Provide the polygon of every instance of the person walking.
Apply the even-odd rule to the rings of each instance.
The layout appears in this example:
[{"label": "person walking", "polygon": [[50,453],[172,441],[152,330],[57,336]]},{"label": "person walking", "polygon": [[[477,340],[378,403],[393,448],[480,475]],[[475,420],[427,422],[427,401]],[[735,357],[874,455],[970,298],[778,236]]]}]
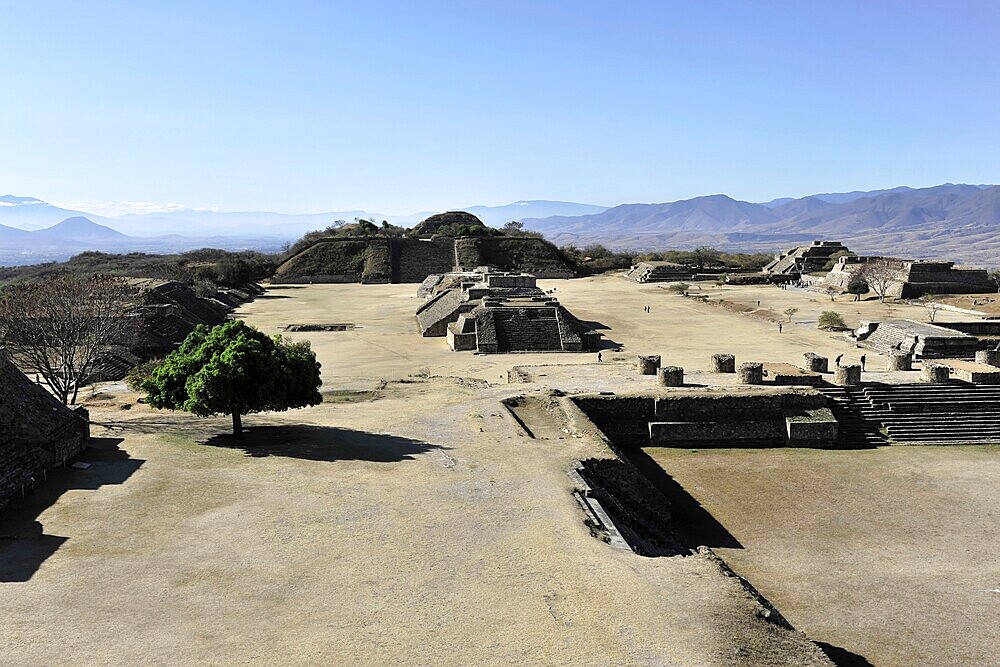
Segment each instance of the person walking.
[{"label": "person walking", "polygon": [[598,363],[601,363],[603,360],[603,356],[601,351],[600,350],[597,354],[597,359]]},{"label": "person walking", "polygon": [[839,354],[835,359],[835,366],[839,368],[841,366],[841,362],[843,357],[843,354]]},{"label": "person walking", "polygon": [[866,360],[866,356],[867,355],[863,354],[860,357],[860,363],[862,371],[865,371]]},{"label": "person walking", "polygon": [[782,323],[780,321],[778,324],[778,328],[779,334],[782,333],[783,327]]}]

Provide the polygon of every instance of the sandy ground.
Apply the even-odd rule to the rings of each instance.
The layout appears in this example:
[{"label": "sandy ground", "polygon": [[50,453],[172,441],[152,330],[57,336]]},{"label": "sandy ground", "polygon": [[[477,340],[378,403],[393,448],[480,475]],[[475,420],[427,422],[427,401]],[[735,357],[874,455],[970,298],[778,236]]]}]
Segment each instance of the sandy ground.
[{"label": "sandy ground", "polygon": [[[88,397],[97,441],[84,458],[93,464],[88,470],[59,472],[18,510],[4,513],[0,542],[0,664],[422,664],[745,665],[823,664],[825,660],[813,643],[762,620],[743,589],[705,557],[644,559],[591,538],[565,472],[576,458],[609,455],[599,442],[585,438],[528,439],[499,407],[499,399],[533,387],[503,383],[508,368],[521,362],[594,364],[593,354],[480,356],[449,351],[443,339],[421,339],[413,321],[415,286],[346,286],[274,290],[241,311],[250,322],[274,333],[288,323],[353,322],[357,330],[290,335],[311,340],[322,362],[328,402],[306,410],[248,417],[245,444],[221,437],[229,422],[148,410],[118,389]],[[842,340],[802,324],[777,337],[771,324],[613,277],[547,284],[578,316],[606,324],[606,335],[629,352],[660,352],[673,363],[705,366],[711,352],[732,351],[745,358],[796,361],[804,350],[851,352]],[[377,389],[374,399],[350,391]]]},{"label": "sandy ground", "polygon": [[[710,513],[743,548],[716,548],[735,570],[752,581],[796,627],[818,641],[829,642],[863,656],[875,665],[996,665],[1000,640],[1000,537],[996,529],[1000,511],[1000,447],[904,447],[898,446],[864,451],[829,451],[798,449],[740,450],[688,450],[649,448],[645,450]],[[724,535],[716,535],[716,547],[727,541]]]}]

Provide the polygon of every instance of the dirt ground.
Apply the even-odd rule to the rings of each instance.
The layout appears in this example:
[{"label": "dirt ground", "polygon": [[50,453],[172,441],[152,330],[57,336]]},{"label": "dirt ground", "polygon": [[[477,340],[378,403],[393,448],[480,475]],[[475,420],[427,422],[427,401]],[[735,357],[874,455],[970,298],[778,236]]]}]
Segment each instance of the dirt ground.
[{"label": "dirt ground", "polygon": [[[830,451],[799,449],[735,450],[689,450],[650,448],[644,450],[720,523],[726,533],[702,536],[738,572],[749,579],[798,628],[817,641],[825,641],[857,653],[876,665],[996,665],[1000,635],[1000,536],[996,530],[1000,509],[1000,447],[911,447],[897,446],[863,451]],[[742,548],[720,546],[735,540]]]},{"label": "dirt ground", "polygon": [[[0,664],[425,664],[744,665],[829,664],[816,645],[759,617],[759,608],[736,581],[703,556],[645,559],[592,538],[566,472],[578,458],[610,455],[598,440],[566,435],[530,440],[500,408],[500,399],[541,385],[506,385],[506,371],[518,362],[594,364],[593,354],[479,356],[449,351],[443,339],[421,339],[414,324],[415,285],[277,288],[240,311],[248,321],[274,333],[289,323],[352,322],[353,331],[290,334],[290,338],[311,340],[323,364],[325,403],[310,409],[247,417],[248,439],[240,443],[224,437],[229,420],[151,411],[117,385],[87,395],[96,441],[83,458],[91,468],[55,471],[37,493],[0,518]],[[700,363],[721,347],[744,355],[759,349],[776,358],[795,358],[803,342],[838,349],[846,344],[806,327],[781,337],[770,335],[771,325],[611,278],[548,284],[578,316],[607,324],[607,337],[631,350],[670,352],[682,363]],[[643,301],[656,299],[653,313],[642,320]]]},{"label": "dirt ground", "polygon": [[[807,350],[852,360],[861,353],[839,335],[816,330],[814,320],[830,304],[826,295],[770,287],[700,287],[707,294],[741,306],[700,303],[662,289],[609,276],[571,281],[542,281],[576,316],[599,324],[606,338],[608,365],[598,366],[594,354],[477,355],[451,352],[442,338],[420,338],[415,325],[416,285],[281,286],[242,308],[238,315],[272,334],[289,324],[353,323],[348,331],[286,334],[294,340],[310,340],[323,365],[325,403],[310,409],[247,417],[248,439],[241,444],[223,436],[229,421],[151,411],[118,385],[88,395],[96,442],[85,456],[89,470],[57,471],[40,491],[0,519],[0,664],[390,664],[773,665],[829,664],[814,643],[759,618],[759,609],[733,577],[722,576],[714,562],[700,556],[647,559],[609,546],[590,536],[566,471],[579,458],[611,455],[598,440],[554,431],[548,439],[529,439],[500,407],[501,398],[545,387],[633,389],[636,381],[624,364],[637,353],[662,354],[665,363],[703,370],[714,352],[734,352],[739,360],[799,362]],[[816,624],[765,561],[752,561],[749,549],[733,551],[734,564],[809,633],[834,645],[836,618]],[[882,303],[833,303],[849,321],[886,314]],[[507,385],[507,370],[521,364],[551,365],[530,384]],[[799,309],[780,334],[766,312]],[[959,532],[970,555],[986,537]],[[948,526],[936,522],[935,549],[944,550]],[[920,318],[920,308],[899,305],[892,316]],[[788,519],[764,514],[757,531]],[[728,503],[721,497],[716,508],[726,522]],[[804,516],[830,516],[807,504]]]}]

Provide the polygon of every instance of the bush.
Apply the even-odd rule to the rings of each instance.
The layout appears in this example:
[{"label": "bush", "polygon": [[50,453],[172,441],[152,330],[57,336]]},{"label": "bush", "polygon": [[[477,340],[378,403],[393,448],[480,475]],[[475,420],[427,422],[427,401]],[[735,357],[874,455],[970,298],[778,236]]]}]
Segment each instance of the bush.
[{"label": "bush", "polygon": [[690,289],[690,285],[683,282],[670,285],[669,290],[673,292],[682,296],[687,296]]},{"label": "bush", "polygon": [[841,315],[835,311],[824,311],[819,317],[817,323],[817,328],[828,330],[842,330],[847,328],[847,327]]},{"label": "bush", "polygon": [[205,298],[213,298],[217,295],[218,287],[214,281],[206,278],[197,278],[194,282],[192,289],[198,297]]},{"label": "bush", "polygon": [[129,370],[125,378],[126,385],[133,391],[138,392],[143,391],[143,385],[146,380],[150,378],[153,372],[163,361],[160,357],[143,362]]}]

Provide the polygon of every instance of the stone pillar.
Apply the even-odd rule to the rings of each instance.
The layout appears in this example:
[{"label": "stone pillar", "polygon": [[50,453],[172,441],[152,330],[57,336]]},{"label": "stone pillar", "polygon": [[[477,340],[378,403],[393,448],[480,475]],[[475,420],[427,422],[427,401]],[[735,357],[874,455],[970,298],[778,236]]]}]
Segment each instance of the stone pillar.
[{"label": "stone pillar", "polygon": [[947,383],[950,379],[951,368],[947,366],[937,363],[929,362],[924,365],[923,370],[924,376],[927,381],[934,383]]},{"label": "stone pillar", "polygon": [[989,350],[980,350],[976,352],[975,359],[976,363],[994,366],[1000,366],[1000,350],[995,350],[991,349]]},{"label": "stone pillar", "polygon": [[745,362],[739,365],[737,374],[738,376],[737,381],[741,384],[763,384],[763,364],[759,362]]},{"label": "stone pillar", "polygon": [[834,372],[834,383],[845,386],[861,385],[861,365],[853,364],[855,365],[842,365],[837,367]]},{"label": "stone pillar", "polygon": [[887,366],[887,371],[908,371],[912,370],[912,356],[907,352],[903,352],[899,350],[891,350],[888,355]]},{"label": "stone pillar", "polygon": [[637,369],[640,375],[656,375],[657,371],[660,367],[661,359],[659,355],[639,355],[637,358]]},{"label": "stone pillar", "polygon": [[668,387],[679,387],[684,385],[684,370],[682,367],[670,366],[660,368],[657,374],[658,385]]},{"label": "stone pillar", "polygon": [[716,373],[736,373],[735,356],[731,354],[714,354],[712,357],[712,371]]},{"label": "stone pillar", "polygon": [[823,357],[811,352],[803,354],[804,363],[807,370],[814,372],[824,373],[828,372],[828,367],[829,361],[827,357]]}]

